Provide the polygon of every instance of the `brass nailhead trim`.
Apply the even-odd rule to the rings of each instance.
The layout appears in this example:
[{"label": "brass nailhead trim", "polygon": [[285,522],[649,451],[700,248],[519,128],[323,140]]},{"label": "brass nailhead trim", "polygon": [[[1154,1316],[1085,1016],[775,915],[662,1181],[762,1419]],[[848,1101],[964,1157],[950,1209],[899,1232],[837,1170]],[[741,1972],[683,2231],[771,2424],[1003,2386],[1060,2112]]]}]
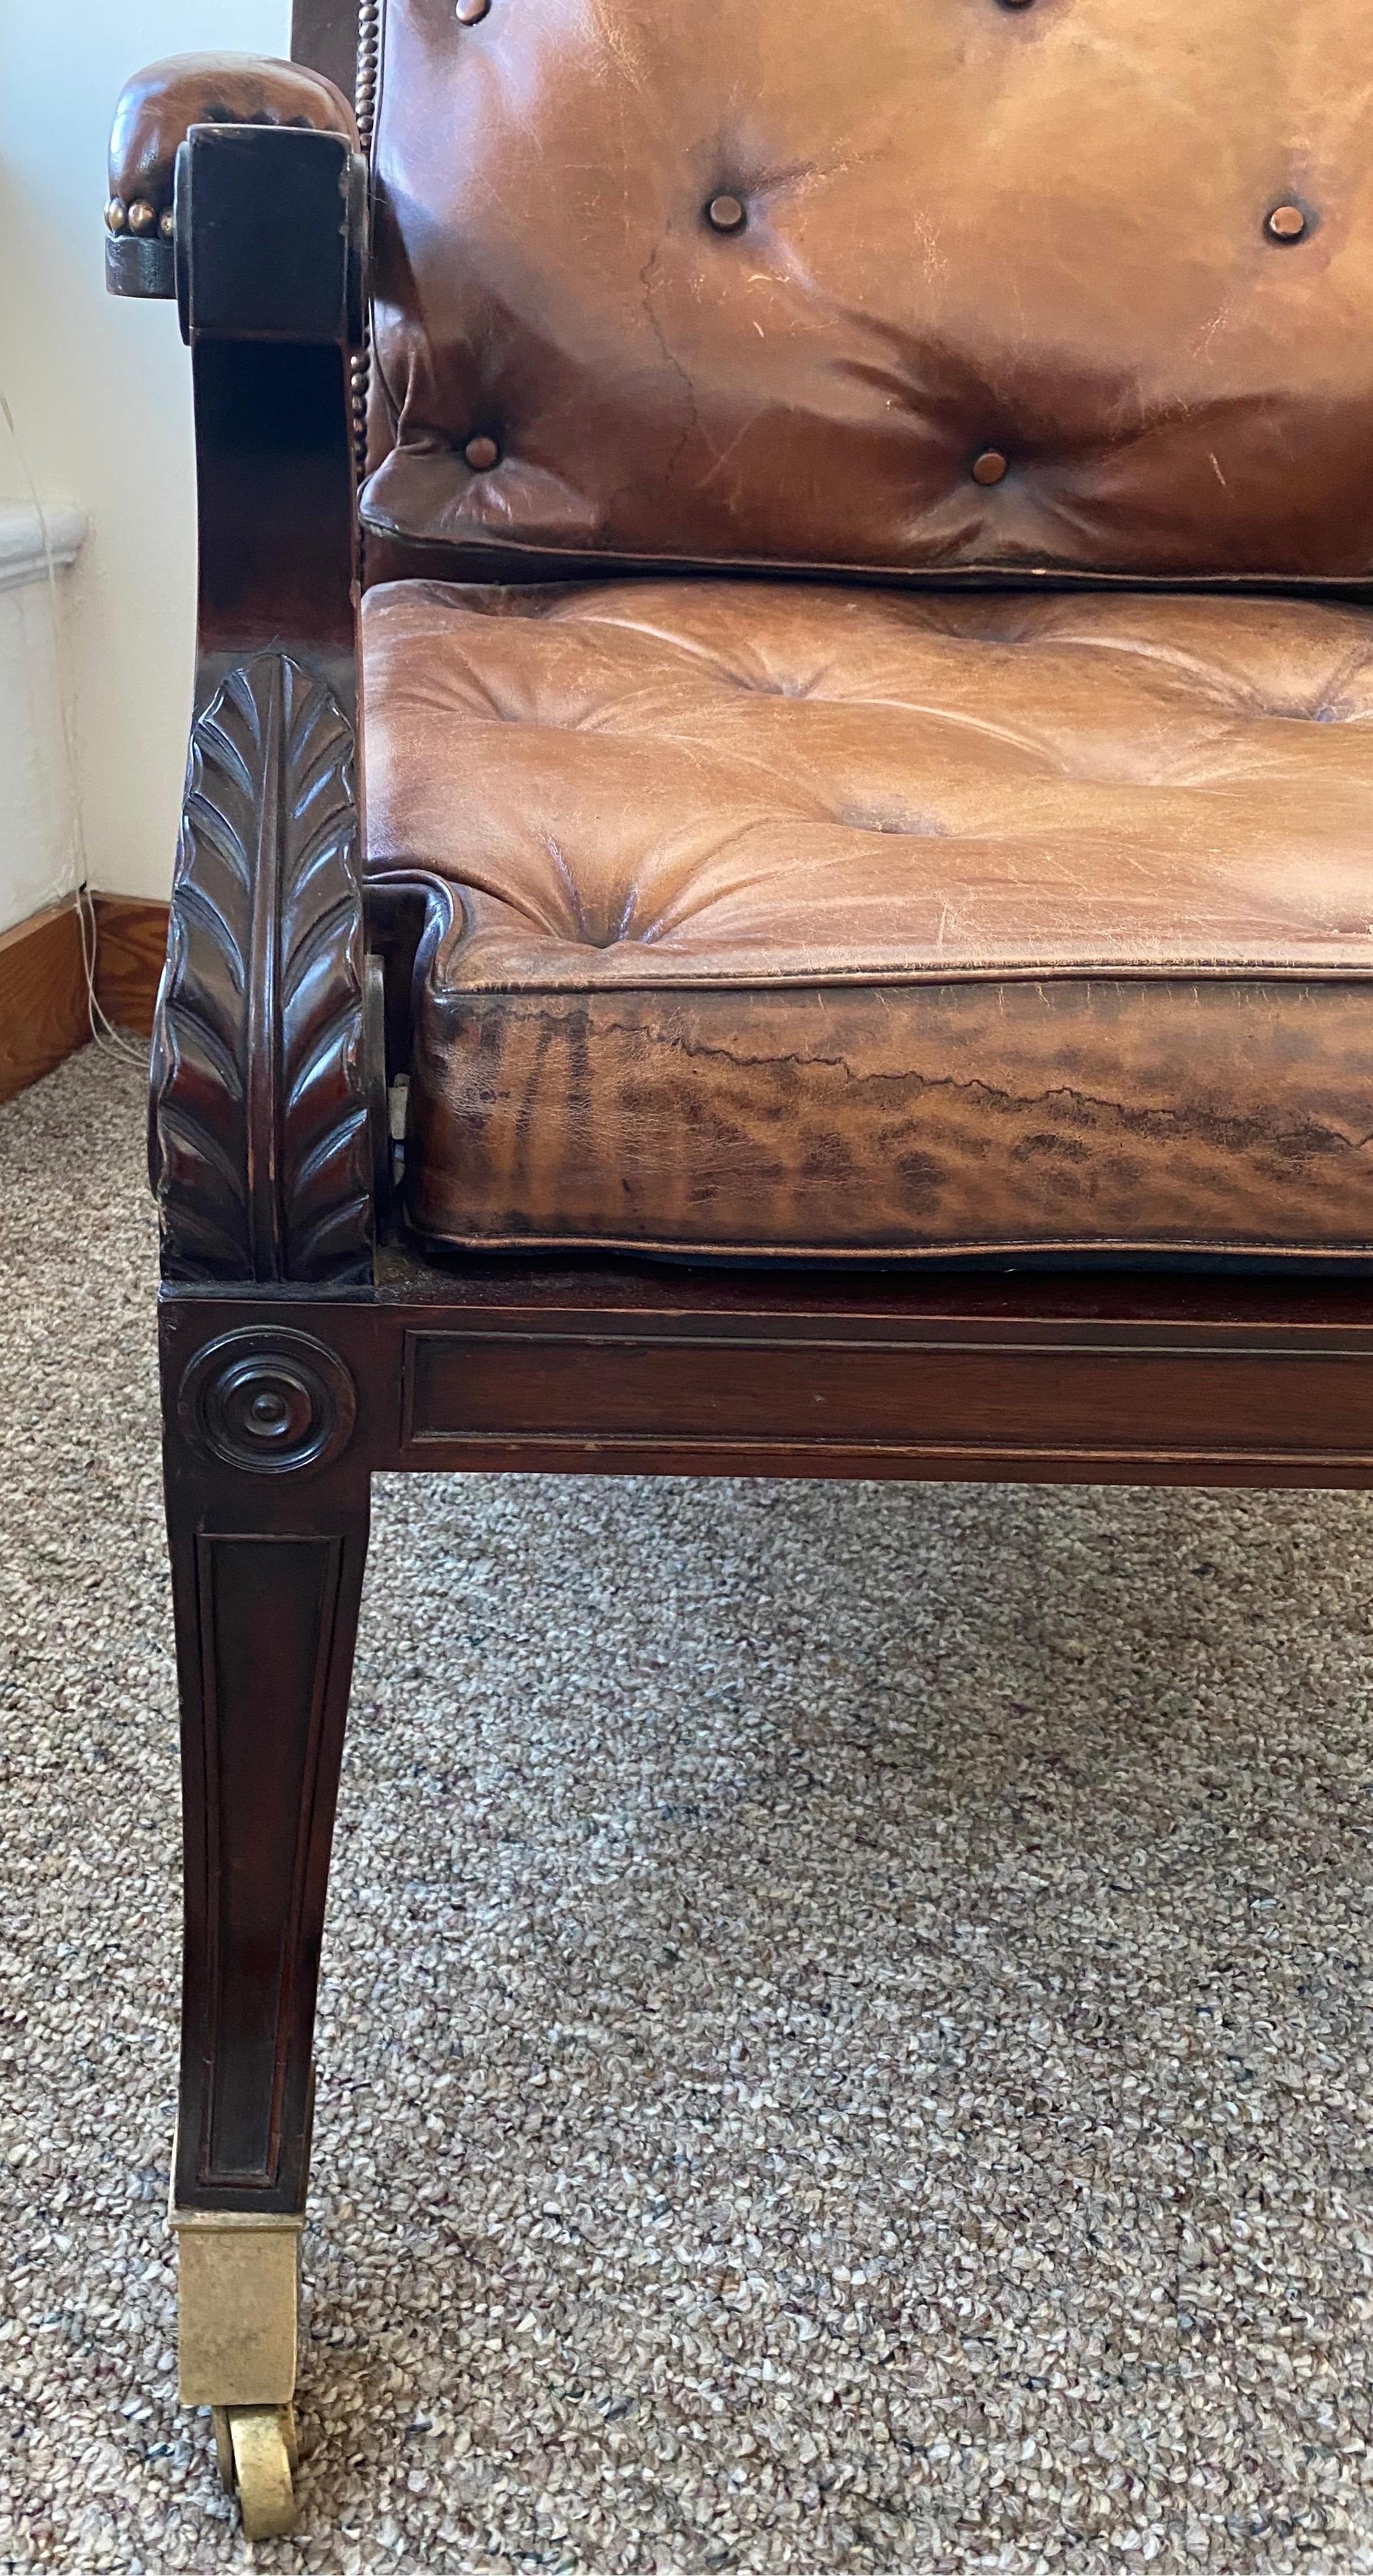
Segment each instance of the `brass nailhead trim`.
[{"label": "brass nailhead trim", "polygon": [[988,449],[980,454],[972,465],[972,477],[979,485],[990,486],[999,483],[1007,473],[1008,461],[1004,453],[995,449]]},{"label": "brass nailhead trim", "polygon": [[488,13],[491,0],[456,0],[455,16],[460,24],[470,26],[479,23]]},{"label": "brass nailhead trim", "polygon": [[[360,0],[355,85],[355,109],[361,155],[370,165],[374,136],[380,45],[380,0]],[[371,319],[370,304],[363,317],[363,345],[350,359],[350,367],[356,477],[359,489],[367,476],[368,416],[371,369]],[[359,522],[357,526],[360,558],[365,577],[367,537]]]},{"label": "brass nailhead trim", "polygon": [[365,157],[370,157],[373,135],[379,55],[379,0],[360,0],[357,66],[355,85],[355,106],[361,149]]}]

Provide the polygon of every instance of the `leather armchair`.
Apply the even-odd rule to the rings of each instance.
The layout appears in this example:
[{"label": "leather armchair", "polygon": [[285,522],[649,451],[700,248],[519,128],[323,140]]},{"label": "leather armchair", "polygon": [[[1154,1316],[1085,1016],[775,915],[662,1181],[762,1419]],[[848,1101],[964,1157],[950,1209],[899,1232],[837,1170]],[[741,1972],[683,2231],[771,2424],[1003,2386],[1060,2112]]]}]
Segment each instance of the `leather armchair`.
[{"label": "leather armchair", "polygon": [[184,1727],[186,1958],[174,2221],[181,2232],[183,2396],[212,2407],[250,2532],[290,2525],[296,2247],[309,2160],[315,1979],[373,1470],[494,1468],[1364,1484],[1373,1476],[1369,815],[1373,808],[1373,487],[1367,475],[1373,179],[1351,163],[1342,101],[1363,72],[1360,30],[1334,0],[1256,49],[1249,6],[1159,7],[1123,38],[1115,0],[865,0],[793,34],[785,7],[723,0],[708,43],[695,14],[622,0],[579,14],[534,0],[363,0],[356,109],[307,66],[196,57],[142,74],[117,112],[106,224],[113,291],[177,299],[194,375],[201,530],[197,704],[152,1072],[152,1173],[161,1211],[167,1489]]}]

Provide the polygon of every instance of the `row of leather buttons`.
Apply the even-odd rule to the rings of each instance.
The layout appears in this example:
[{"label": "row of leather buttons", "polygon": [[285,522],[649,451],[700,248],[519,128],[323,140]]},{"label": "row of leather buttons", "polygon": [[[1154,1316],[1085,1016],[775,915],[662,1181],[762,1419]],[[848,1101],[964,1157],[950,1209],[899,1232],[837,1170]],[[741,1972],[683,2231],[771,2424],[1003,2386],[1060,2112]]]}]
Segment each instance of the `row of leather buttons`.
[{"label": "row of leather buttons", "polygon": [[[1265,231],[1275,242],[1290,243],[1302,238],[1307,229],[1308,219],[1304,210],[1294,204],[1286,203],[1273,208],[1265,219]],[[739,197],[727,192],[711,198],[706,210],[707,219],[713,229],[723,233],[737,232],[745,225],[746,209]],[[489,13],[492,0],[455,0],[455,14],[459,23],[469,27],[480,23]],[[1030,5],[1030,0],[1002,0],[1002,5],[1015,8]],[[994,480],[1000,477],[989,475],[980,479]]]},{"label": "row of leather buttons", "polygon": [[[497,442],[487,434],[477,434],[467,440],[463,452],[465,461],[473,472],[484,472],[493,469],[500,461],[501,452]],[[988,486],[998,483],[1008,472],[1008,459],[1001,451],[990,449],[980,453],[971,467],[973,479],[981,485]]]},{"label": "row of leather buttons", "polygon": [[[1289,244],[1302,238],[1308,229],[1308,218],[1304,210],[1295,204],[1285,203],[1273,208],[1265,218],[1264,229],[1273,241]],[[742,228],[746,221],[746,207],[736,195],[725,193],[712,197],[706,208],[706,218],[711,227],[720,233],[732,233]],[[1029,0],[1006,0],[1006,5],[1027,5]],[[461,0],[461,5],[476,7],[479,0]]]},{"label": "row of leather buttons", "polygon": [[[746,208],[739,196],[724,191],[711,198],[705,209],[707,223],[717,232],[730,235],[742,229],[747,221]],[[1300,208],[1286,203],[1273,209],[1265,220],[1265,230],[1273,240],[1287,244],[1301,238],[1307,229],[1307,217]],[[1005,453],[991,447],[978,454],[971,467],[972,479],[985,488],[1002,482],[1010,467]],[[480,433],[467,441],[464,450],[465,461],[474,472],[488,471],[500,461],[500,449],[492,437]],[[456,16],[464,25],[478,24],[488,12],[491,0],[456,0]],[[1002,0],[1004,6],[1029,6],[1029,0]]]},{"label": "row of leather buttons", "polygon": [[[977,455],[970,468],[972,479],[980,486],[991,487],[1000,483],[1009,472],[1009,460],[1003,451],[989,447]],[[478,434],[467,440],[463,451],[466,463],[475,473],[490,470],[500,461],[500,450],[496,441],[487,434]]]},{"label": "row of leather buttons", "polygon": [[[500,451],[497,441],[487,434],[477,434],[467,440],[463,452],[466,463],[473,472],[487,472],[500,462]],[[1008,459],[1000,450],[989,449],[979,454],[971,468],[973,479],[981,485],[990,486],[1002,481],[1008,470]]]}]

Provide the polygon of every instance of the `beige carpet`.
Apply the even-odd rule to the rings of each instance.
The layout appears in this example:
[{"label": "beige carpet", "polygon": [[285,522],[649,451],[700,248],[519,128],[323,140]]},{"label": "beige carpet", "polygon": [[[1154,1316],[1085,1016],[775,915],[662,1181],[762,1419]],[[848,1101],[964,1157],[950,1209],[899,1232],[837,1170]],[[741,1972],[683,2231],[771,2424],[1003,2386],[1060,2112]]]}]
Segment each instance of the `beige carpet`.
[{"label": "beige carpet", "polygon": [[[305,2538],[259,2549],[258,2566],[348,2571],[924,2571],[1373,2571],[1369,2342],[1370,1503],[1361,1498],[486,1479],[381,1486],[328,1937],[303,2373]],[[208,2424],[175,2409],[165,2191],[172,2104],[176,1932],[174,1719],[151,1381],[152,1224],[140,1190],[141,1103],[130,1077],[91,1052],[0,1115],[5,1321],[0,1385],[4,1697],[3,2248],[12,2261],[0,2334],[0,2567],[150,2576],[251,2562],[209,2468]]]}]

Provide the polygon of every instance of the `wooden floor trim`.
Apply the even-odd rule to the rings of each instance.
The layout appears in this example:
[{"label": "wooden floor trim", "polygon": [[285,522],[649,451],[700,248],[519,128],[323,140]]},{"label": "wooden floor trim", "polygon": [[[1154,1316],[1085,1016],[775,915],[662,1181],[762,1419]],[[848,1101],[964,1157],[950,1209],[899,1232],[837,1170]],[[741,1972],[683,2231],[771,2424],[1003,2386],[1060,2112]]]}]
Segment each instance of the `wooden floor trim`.
[{"label": "wooden floor trim", "polygon": [[167,903],[98,892],[93,898],[97,925],[96,970],[97,998],[107,1017],[117,1026],[147,1037],[151,1035],[155,1001],[167,944],[169,907]]},{"label": "wooden floor trim", "polygon": [[0,1101],[6,1101],[52,1070],[87,1039],[89,1030],[79,922],[74,899],[50,906],[0,934]]},{"label": "wooden floor trim", "polygon": [[[0,935],[0,1103],[8,1100],[51,1071],[89,1040],[90,1028],[80,923],[75,897],[44,908]],[[97,893],[93,899],[96,923],[96,990],[101,1009],[114,1024],[145,1036],[151,1033],[153,1010],[167,934],[168,905],[164,903]]]}]

